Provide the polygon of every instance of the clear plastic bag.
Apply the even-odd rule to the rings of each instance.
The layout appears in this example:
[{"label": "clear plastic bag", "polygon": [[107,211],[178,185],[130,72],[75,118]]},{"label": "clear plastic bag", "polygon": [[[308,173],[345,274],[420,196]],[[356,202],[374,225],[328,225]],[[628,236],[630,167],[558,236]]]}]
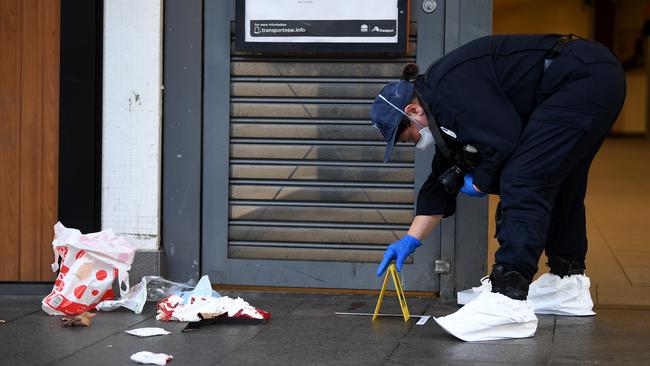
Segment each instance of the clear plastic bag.
[{"label": "clear plastic bag", "polygon": [[190,292],[195,288],[193,281],[189,281],[188,283],[180,283],[167,280],[159,276],[146,276],[142,278],[147,284],[147,300],[152,301],[157,301],[162,300],[173,294],[179,295],[184,292]]},{"label": "clear plastic bag", "polygon": [[213,297],[220,297],[221,295],[212,289],[211,283],[207,275],[202,277],[196,285],[191,281],[187,283],[180,283],[167,280],[159,276],[147,276],[143,278],[147,284],[147,301],[157,301],[162,300],[172,295],[178,295],[187,301],[190,296]]},{"label": "clear plastic bag", "polygon": [[121,306],[133,310],[136,314],[140,314],[147,300],[148,301],[158,301],[163,300],[172,295],[176,295],[181,297],[187,302],[191,296],[204,297],[220,297],[219,293],[213,290],[208,275],[201,277],[199,282],[195,285],[191,282],[185,283],[180,283],[167,280],[159,276],[147,276],[143,277],[140,283],[132,287],[131,291],[118,300],[105,301],[98,304],[96,310],[112,311]]}]

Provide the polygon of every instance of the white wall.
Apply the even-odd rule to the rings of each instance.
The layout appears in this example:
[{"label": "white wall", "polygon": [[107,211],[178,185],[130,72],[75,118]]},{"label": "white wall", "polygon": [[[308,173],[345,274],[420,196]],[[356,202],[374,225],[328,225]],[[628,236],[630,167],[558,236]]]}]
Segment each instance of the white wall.
[{"label": "white wall", "polygon": [[104,2],[104,46],[103,81],[102,228],[113,230],[135,244],[140,249],[157,249],[159,245],[161,174],[161,152],[162,18],[162,0],[111,0]]}]

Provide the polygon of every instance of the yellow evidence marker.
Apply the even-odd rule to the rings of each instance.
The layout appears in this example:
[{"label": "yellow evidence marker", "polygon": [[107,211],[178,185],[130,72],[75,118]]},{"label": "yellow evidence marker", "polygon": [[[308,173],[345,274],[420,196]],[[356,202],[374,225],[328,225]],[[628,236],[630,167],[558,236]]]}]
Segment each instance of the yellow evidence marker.
[{"label": "yellow evidence marker", "polygon": [[393,280],[400,305],[405,322],[410,319],[410,315],[404,294],[404,290],[397,272],[395,264],[391,263],[386,271],[386,273],[376,306],[373,316],[372,321],[373,321],[378,317],[389,276],[393,277]]}]

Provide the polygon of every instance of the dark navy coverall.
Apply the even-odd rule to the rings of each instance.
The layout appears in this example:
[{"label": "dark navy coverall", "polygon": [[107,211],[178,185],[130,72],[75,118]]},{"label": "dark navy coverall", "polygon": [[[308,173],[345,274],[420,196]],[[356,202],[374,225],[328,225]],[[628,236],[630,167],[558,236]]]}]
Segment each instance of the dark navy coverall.
[{"label": "dark navy coverall", "polygon": [[[440,125],[454,132],[462,144],[469,143],[479,150],[481,161],[473,171],[475,184],[481,191],[500,194],[500,208],[497,213],[497,236],[500,246],[496,254],[496,263],[504,266],[506,271],[517,270],[531,282],[543,249],[547,256],[558,256],[565,259],[584,261],[587,250],[584,201],[590,164],[619,113],[625,97],[625,82],[623,70],[614,55],[601,44],[575,37],[565,44],[558,43],[559,35],[535,36],[487,36],[470,42],[439,59],[425,74],[418,76],[415,85]],[[455,211],[455,196],[446,194],[437,178],[451,164],[437,150],[432,163],[432,172],[418,194],[416,215],[452,215]],[[554,59],[548,68],[544,71],[544,59]]]}]

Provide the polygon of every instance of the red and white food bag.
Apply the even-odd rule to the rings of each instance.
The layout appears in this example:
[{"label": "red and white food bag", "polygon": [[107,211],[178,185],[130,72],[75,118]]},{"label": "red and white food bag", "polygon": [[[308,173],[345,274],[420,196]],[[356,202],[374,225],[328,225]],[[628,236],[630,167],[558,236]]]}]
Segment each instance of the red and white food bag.
[{"label": "red and white food bag", "polygon": [[134,259],[135,249],[133,245],[115,234],[110,230],[106,230],[95,233],[83,234],[78,229],[69,229],[59,222],[54,227],[55,236],[52,243],[54,252],[54,261],[51,268],[56,272],[59,268],[59,258],[61,258],[61,265],[59,274],[55,282],[52,292],[42,300],[42,310],[51,315],[79,314],[93,309],[101,301],[114,299],[115,295],[112,286],[114,279],[118,280],[121,295],[125,294],[129,288],[128,272]]}]

